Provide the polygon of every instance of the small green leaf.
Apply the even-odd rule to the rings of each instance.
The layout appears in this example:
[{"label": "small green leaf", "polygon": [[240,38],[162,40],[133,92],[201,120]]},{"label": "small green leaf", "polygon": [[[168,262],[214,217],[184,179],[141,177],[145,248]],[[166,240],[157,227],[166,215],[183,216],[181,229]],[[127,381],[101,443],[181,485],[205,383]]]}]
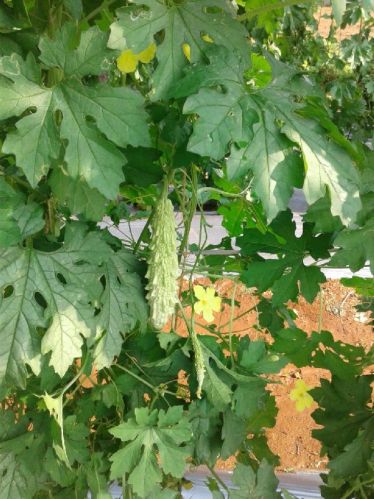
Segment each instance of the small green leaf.
[{"label": "small green leaf", "polygon": [[280,493],[276,492],[278,483],[278,481],[274,474],[273,467],[264,460],[263,459],[256,473],[251,467],[238,463],[234,471],[232,480],[239,490],[231,489],[230,494],[230,499],[246,499],[250,498],[257,499],[276,499],[281,498]]},{"label": "small green leaf", "polygon": [[[191,440],[192,435],[190,426],[183,412],[182,406],[174,406],[166,412],[155,410],[151,412],[145,408],[135,408],[135,419],[131,419],[109,430],[111,434],[127,443],[124,448],[118,451],[112,455],[112,478],[121,478],[124,473],[129,473],[128,482],[132,485],[135,492],[142,497],[148,496],[156,484],[161,482],[162,476],[161,469],[175,477],[182,477],[186,466],[185,460],[189,454],[188,448],[184,445]],[[156,448],[160,457],[159,465],[156,459]]]},{"label": "small green leaf", "polygon": [[[256,229],[246,229],[242,237],[237,238],[237,243],[242,249],[244,255],[253,256],[261,252],[277,255],[278,258],[265,260],[258,254],[257,258],[261,261],[254,261],[248,264],[246,270],[241,273],[241,280],[249,287],[257,287],[260,293],[269,289],[273,291],[272,303],[277,306],[291,300],[296,300],[299,292],[306,298],[308,302],[312,303],[319,290],[319,284],[325,282],[325,277],[319,268],[313,265],[308,266],[304,265],[304,258],[307,251],[316,259],[330,257],[328,249],[331,245],[330,237],[326,235],[312,236],[312,225],[304,224],[302,237],[295,237],[295,225],[291,218],[290,211],[279,214],[270,226],[273,231],[263,234]],[[287,241],[284,245],[282,240]]]},{"label": "small green leaf", "polygon": [[354,272],[364,267],[367,261],[369,262],[371,272],[374,273],[374,220],[370,219],[363,227],[356,229],[346,229],[341,232],[334,241],[335,245],[340,248],[332,258],[330,264],[331,266],[340,267],[348,266]]}]

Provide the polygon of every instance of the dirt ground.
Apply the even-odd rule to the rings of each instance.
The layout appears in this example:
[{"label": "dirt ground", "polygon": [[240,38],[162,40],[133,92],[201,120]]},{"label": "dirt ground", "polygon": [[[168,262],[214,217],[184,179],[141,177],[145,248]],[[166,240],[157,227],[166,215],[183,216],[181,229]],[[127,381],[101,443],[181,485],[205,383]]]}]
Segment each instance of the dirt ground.
[{"label": "dirt ground", "polygon": [[[302,470],[322,470],[326,465],[328,459],[320,456],[320,443],[312,438],[311,431],[317,427],[311,416],[316,404],[301,413],[296,411],[294,402],[290,400],[289,395],[294,386],[296,379],[301,378],[310,386],[314,387],[320,385],[320,378],[329,376],[325,370],[306,367],[300,369],[290,365],[283,369],[278,377],[279,384],[272,385],[271,390],[274,395],[279,410],[275,427],[268,431],[269,446],[275,454],[280,455],[280,469],[285,471]],[[297,315],[296,325],[307,332],[312,332],[320,327],[331,332],[335,339],[355,345],[361,345],[367,349],[371,347],[374,338],[372,327],[366,324],[368,317],[362,313],[358,313],[354,307],[358,302],[357,297],[352,289],[343,286],[337,281],[329,281],[323,285],[321,294],[316,297],[315,303],[309,304],[302,297],[298,304],[290,304]],[[253,327],[257,321],[257,315],[255,310],[236,320],[238,316],[255,305],[256,299],[251,291],[240,285],[236,288],[235,299],[241,304],[235,310],[232,332],[239,334],[247,334],[253,339],[264,338],[265,335]],[[218,294],[222,297],[232,298],[233,292],[232,281],[222,280],[216,282],[215,287]],[[230,320],[231,308],[227,303],[220,314],[215,314],[215,323],[220,326],[224,326]],[[231,469],[235,462],[234,458],[218,464],[220,469]],[[207,280],[198,280],[199,284],[208,285]],[[180,323],[178,330],[182,333],[186,333]],[[204,324],[200,316],[196,316],[196,320]],[[204,329],[199,327],[198,332],[204,333]],[[226,325],[221,331],[228,330]]]},{"label": "dirt ground", "polygon": [[[332,15],[332,11],[331,7],[323,7],[316,12],[314,16],[317,22],[318,26],[318,31],[320,35],[324,38],[328,37],[331,25],[334,21]],[[360,24],[358,23],[354,25],[349,25],[343,29],[338,29],[336,36],[338,40],[343,40],[352,36],[360,32]],[[374,27],[371,33],[374,37]]]}]

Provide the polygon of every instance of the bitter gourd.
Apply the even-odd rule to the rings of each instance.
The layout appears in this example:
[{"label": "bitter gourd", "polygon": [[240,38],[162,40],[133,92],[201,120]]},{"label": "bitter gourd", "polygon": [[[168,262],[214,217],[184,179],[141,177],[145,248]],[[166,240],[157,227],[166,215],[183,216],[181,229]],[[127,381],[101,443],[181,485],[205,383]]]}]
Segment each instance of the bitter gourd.
[{"label": "bitter gourd", "polygon": [[150,322],[155,329],[161,329],[167,322],[174,311],[174,307],[178,300],[178,286],[177,279],[179,272],[177,252],[176,226],[173,208],[171,201],[167,198],[167,190],[165,188],[155,209],[154,215],[151,222],[152,233],[149,248],[148,268],[146,276],[148,280],[147,289],[147,298],[150,308]]}]

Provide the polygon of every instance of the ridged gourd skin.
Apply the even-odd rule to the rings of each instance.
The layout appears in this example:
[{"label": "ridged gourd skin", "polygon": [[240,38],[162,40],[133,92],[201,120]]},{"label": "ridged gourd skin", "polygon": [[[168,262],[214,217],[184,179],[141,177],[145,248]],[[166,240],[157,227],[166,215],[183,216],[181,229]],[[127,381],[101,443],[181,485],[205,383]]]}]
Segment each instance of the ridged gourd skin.
[{"label": "ridged gourd skin", "polygon": [[202,392],[202,388],[205,376],[205,370],[206,372],[202,349],[200,343],[194,330],[192,330],[190,335],[195,357],[194,361],[197,379],[198,383],[198,387],[196,393],[197,399],[201,399]]},{"label": "ridged gourd skin", "polygon": [[152,326],[156,329],[162,329],[168,321],[174,311],[175,305],[178,300],[178,284],[177,279],[179,271],[177,252],[176,225],[172,203],[164,193],[156,206],[154,217],[151,222],[152,234],[149,248],[150,252],[148,260],[148,268],[146,276],[148,280],[147,289],[147,298],[150,308],[150,321]]}]

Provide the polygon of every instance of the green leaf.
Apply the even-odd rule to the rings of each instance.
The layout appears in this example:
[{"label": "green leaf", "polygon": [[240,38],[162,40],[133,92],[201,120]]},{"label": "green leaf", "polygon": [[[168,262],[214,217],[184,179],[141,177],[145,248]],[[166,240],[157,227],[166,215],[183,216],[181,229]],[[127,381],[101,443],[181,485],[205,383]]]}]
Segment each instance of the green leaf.
[{"label": "green leaf", "polygon": [[[207,54],[210,61],[209,65],[193,67],[176,88],[176,95],[190,94],[198,91],[198,93],[187,98],[183,110],[186,114],[197,113],[200,119],[195,123],[193,133],[188,143],[188,150],[203,156],[209,156],[218,160],[222,158],[227,151],[228,144],[232,142],[248,142],[253,135],[251,126],[256,119],[256,113],[249,108],[249,99],[243,87],[243,72],[248,63],[245,58],[238,58],[236,51],[230,52],[225,47],[210,47]],[[225,91],[217,90],[217,85],[224,86]]]},{"label": "green leaf", "polygon": [[36,488],[36,480],[31,470],[27,467],[26,461],[22,459],[27,448],[32,445],[33,437],[32,432],[28,432],[23,421],[16,423],[14,413],[8,410],[1,410],[0,415],[0,499],[32,499]]},{"label": "green leaf", "polygon": [[222,435],[223,443],[221,451],[221,455],[222,459],[227,459],[233,455],[237,452],[242,443],[247,437],[248,432],[247,423],[245,419],[239,417],[229,409],[224,413],[223,420]]},{"label": "green leaf", "polygon": [[113,255],[104,265],[104,274],[106,285],[104,292],[100,299],[101,303],[101,312],[98,317],[98,323],[100,339],[95,349],[95,366],[99,369],[110,366],[114,357],[120,354],[124,334],[131,331],[137,324],[143,331],[147,321],[148,315],[148,308],[144,296],[144,291],[139,276],[130,270],[136,261],[132,254],[123,250]]},{"label": "green leaf", "polygon": [[221,205],[218,210],[218,213],[223,216],[222,225],[226,228],[229,233],[231,237],[238,236],[242,233],[242,229],[243,223],[245,219],[248,214],[247,201],[244,199],[240,199],[238,200],[234,200],[227,204]]},{"label": "green leaf", "polygon": [[56,456],[52,449],[53,448],[48,448],[47,452],[45,456],[45,460],[44,467],[50,476],[52,480],[62,487],[67,487],[71,486],[76,478],[75,473],[71,470],[62,462]]},{"label": "green leaf", "polygon": [[43,216],[43,210],[41,206],[32,202],[25,205],[22,205],[17,208],[14,213],[14,217],[20,230],[21,239],[24,239],[40,231],[44,228],[45,222]]},{"label": "green leaf", "polygon": [[291,212],[280,213],[270,226],[273,231],[263,234],[256,229],[246,229],[243,236],[237,239],[237,243],[242,249],[244,255],[253,256],[260,252],[275,254],[279,258],[266,260],[258,256],[259,260],[248,264],[247,268],[241,275],[241,280],[249,287],[256,286],[261,293],[271,288],[273,294],[272,301],[273,305],[280,305],[289,300],[296,300],[300,291],[309,303],[313,301],[319,290],[319,285],[326,280],[320,269],[315,266],[305,266],[304,259],[306,252],[310,252],[314,259],[329,257],[330,237],[325,235],[315,237],[312,233],[312,225],[304,224],[302,237],[296,237],[295,232],[296,228],[294,223],[291,219]]},{"label": "green leaf", "polygon": [[[335,129],[333,124],[324,117],[324,127],[334,128],[334,133],[331,134],[331,140],[327,137],[319,123],[319,116],[312,115],[318,122],[301,118],[304,107],[299,102],[306,92],[312,95],[313,89],[297,79],[294,71],[273,59],[268,59],[272,66],[273,76],[272,83],[257,93],[257,97],[264,107],[268,107],[274,115],[275,119],[282,124],[280,129],[288,138],[299,146],[304,161],[305,177],[303,188],[308,203],[312,204],[325,195],[326,191],[329,193],[331,201],[331,211],[334,216],[338,216],[345,225],[351,224],[355,221],[357,214],[361,207],[358,190],[359,180],[358,171],[353,161],[345,150],[346,144],[343,137]],[[298,87],[297,83],[302,83]],[[316,106],[315,114],[318,110]]]},{"label": "green leaf", "polygon": [[[255,98],[252,98],[252,105],[258,115],[258,122],[253,125],[253,137],[246,147],[240,148],[232,145],[230,157],[227,163],[227,171],[229,179],[234,179],[242,176],[250,170],[254,173],[253,186],[254,190],[262,202],[269,221],[273,219],[279,211],[286,209],[296,183],[297,175],[300,166],[292,152],[290,141],[280,131],[274,120],[274,113],[264,107],[261,102],[257,103]],[[277,180],[274,174],[279,170],[281,174]]]},{"label": "green leaf", "polygon": [[[331,135],[332,140],[325,136],[324,129],[314,121],[300,117],[303,108],[299,98],[304,96],[306,86],[293,84],[292,78],[296,78],[295,71],[286,66],[271,59],[273,78],[272,83],[261,89],[257,89],[251,94],[243,75],[244,63],[234,51],[224,54],[225,48],[211,48],[208,53],[210,65],[193,67],[176,87],[174,95],[181,96],[191,94],[185,102],[184,113],[197,113],[199,118],[194,124],[194,130],[187,146],[190,151],[219,160],[227,153],[227,148],[231,144],[231,153],[227,161],[228,176],[232,179],[245,175],[250,171],[254,172],[253,187],[263,204],[269,220],[273,219],[278,212],[286,208],[294,186],[302,185],[302,170],[298,156],[294,154],[292,142],[299,146],[304,163],[305,179],[303,188],[308,202],[312,204],[329,191],[332,215],[339,216],[345,225],[353,223],[361,206],[358,190],[359,178],[355,165],[346,151],[347,145],[331,123],[324,120],[324,124],[335,131]],[[320,120],[318,113],[313,118]]]},{"label": "green leaf", "polygon": [[219,410],[224,410],[229,404],[231,400],[231,396],[232,392],[230,388],[226,383],[221,380],[219,376],[215,371],[209,364],[209,356],[204,354],[204,360],[206,371],[203,384],[203,389],[207,394],[208,398],[213,405],[215,407]]},{"label": "green leaf", "polygon": [[355,272],[365,266],[366,262],[369,261],[371,272],[374,273],[374,219],[370,219],[363,227],[356,229],[346,229],[339,233],[337,237],[334,241],[334,244],[340,248],[332,258],[330,262],[330,266],[340,267],[349,266],[350,269]]},{"label": "green leaf", "polygon": [[33,478],[31,472],[24,466],[19,464],[16,457],[11,453],[4,455],[0,455],[0,472],[1,476],[0,489],[0,499],[31,499],[33,495],[32,488],[30,491],[30,484]]},{"label": "green leaf", "polygon": [[[225,371],[229,373],[229,371],[214,353],[212,352],[212,346],[214,350],[214,344],[204,337],[199,337],[202,350],[205,370],[205,374],[203,384],[203,392],[205,392],[210,403],[218,410],[224,411],[229,404],[230,404],[232,392],[231,388],[232,380],[222,379],[221,378],[225,378]],[[213,368],[213,362],[217,365]]]},{"label": "green leaf", "polygon": [[240,417],[246,420],[248,432],[255,434],[261,434],[266,428],[275,426],[277,411],[274,398],[269,392],[265,390],[265,382],[260,379],[256,379],[251,383],[241,383],[235,391],[233,398],[235,413]]},{"label": "green leaf", "polygon": [[372,419],[364,425],[364,429],[359,434],[351,443],[347,445],[342,453],[330,461],[328,465],[334,477],[340,477],[346,479],[349,477],[358,475],[363,472],[367,471],[369,461],[373,462],[374,428],[374,419]]},{"label": "green leaf", "polygon": [[314,227],[313,232],[317,234],[319,233],[334,232],[342,229],[343,226],[339,218],[331,214],[331,204],[328,195],[324,196],[326,197],[321,198],[309,207],[307,212],[303,218],[306,222],[314,223]]},{"label": "green leaf", "polygon": [[63,2],[66,8],[75,19],[79,20],[83,12],[83,9],[82,0],[63,0]]},{"label": "green leaf", "polygon": [[343,16],[346,10],[347,4],[347,0],[332,0],[332,7],[335,20],[338,26],[340,26],[342,22]]},{"label": "green leaf", "polygon": [[5,247],[12,246],[24,239],[43,229],[44,225],[43,215],[43,211],[41,207],[35,203],[24,204],[24,197],[21,193],[14,190],[11,186],[7,184],[3,178],[0,178],[0,247]]},{"label": "green leaf", "polygon": [[260,0],[247,0],[243,3],[245,3],[246,14],[249,19],[256,17],[256,27],[260,28],[264,28],[269,34],[275,31],[278,24],[284,8],[282,5],[282,3],[277,0],[269,0],[265,3]]},{"label": "green leaf", "polygon": [[[124,147],[128,144],[136,145],[149,145],[148,128],[142,98],[137,92],[125,87],[112,88],[106,85],[86,86],[80,80],[87,75],[98,74],[103,70],[102,64],[106,51],[106,35],[94,27],[83,33],[78,47],[69,48],[76,40],[71,24],[66,24],[53,41],[45,37],[40,42],[41,60],[55,71],[57,82],[50,88],[43,87],[35,71],[35,62],[31,56],[25,61],[15,54],[0,59],[0,74],[6,77],[0,80],[1,98],[0,120],[19,114],[33,107],[36,111],[18,120],[16,132],[9,132],[3,146],[3,152],[15,154],[18,164],[23,170],[33,188],[47,172],[53,159],[57,159],[64,140],[64,157],[69,175],[74,178],[83,178],[91,188],[95,188],[106,197],[112,199],[117,195],[119,185],[123,178],[122,168],[126,159],[116,146]],[[57,111],[61,113],[61,122],[58,129],[54,118]],[[94,118],[94,123],[88,121],[87,117]]]},{"label": "green leaf", "polygon": [[89,428],[84,424],[77,421],[76,415],[70,415],[64,419],[64,433],[66,441],[66,449],[69,462],[74,463],[87,464],[89,460],[90,452],[88,447],[89,441],[88,439],[90,432]]},{"label": "green leaf", "polygon": [[374,296],[374,282],[372,278],[367,278],[355,277],[349,278],[342,278],[340,281],[343,285],[354,288],[357,293],[364,296]]},{"label": "green leaf", "polygon": [[279,115],[285,118],[286,123],[281,130],[294,142],[299,145],[303,156],[306,172],[303,190],[308,204],[313,204],[328,192],[331,200],[331,212],[333,216],[338,216],[344,225],[352,225],[361,206],[358,190],[359,179],[357,170],[353,162],[343,149],[325,137],[322,129],[313,122],[292,116],[286,116],[283,111]]},{"label": "green leaf", "polygon": [[[128,147],[126,150],[126,154],[127,162],[124,169],[126,182],[132,184],[143,187],[147,187],[151,184],[157,184],[162,180],[164,173],[160,165],[157,161],[161,155],[159,150],[147,148],[136,148]],[[141,163],[141,175],[139,175],[139,166]]]},{"label": "green leaf", "polygon": [[243,351],[240,363],[246,370],[255,374],[277,373],[289,362],[285,357],[281,357],[267,352],[265,342],[261,341],[252,341],[244,351]]},{"label": "green leaf", "polygon": [[108,483],[107,472],[109,468],[109,464],[106,457],[103,452],[96,452],[91,455],[90,461],[87,465],[85,470],[88,484],[91,491],[97,499],[112,499],[112,495],[108,492]]},{"label": "green leaf", "polygon": [[[51,353],[50,363],[58,374],[63,375],[75,357],[80,357],[84,337],[89,338],[92,334],[94,309],[89,304],[90,298],[86,290],[90,282],[96,280],[97,270],[88,263],[98,259],[105,260],[108,249],[95,233],[84,236],[84,232],[79,228],[68,232],[64,247],[54,252],[48,253],[29,248],[16,248],[6,249],[1,252],[0,275],[0,288],[9,290],[0,303],[0,335],[1,339],[0,354],[2,361],[0,365],[0,383],[9,382],[24,386],[26,374],[26,364],[31,365],[34,371],[38,373],[40,353]],[[37,331],[39,327],[48,328],[42,339]]]},{"label": "green leaf", "polygon": [[98,221],[102,220],[106,210],[107,199],[96,189],[91,189],[87,183],[78,178],[73,178],[67,175],[59,168],[55,168],[49,180],[49,183],[53,192],[56,197],[62,204],[66,204],[72,214],[76,215],[83,214],[89,220]]},{"label": "green leaf", "polygon": [[182,46],[185,42],[190,46],[191,62],[195,62],[201,59],[210,44],[203,40],[202,35],[209,35],[215,44],[226,46],[229,51],[238,50],[246,57],[248,49],[245,39],[246,35],[246,29],[232,17],[235,12],[231,5],[223,0],[202,0],[197,3],[191,0],[166,4],[149,0],[135,0],[136,7],[126,7],[117,11],[118,20],[111,25],[111,33],[108,44],[110,48],[122,50],[129,48],[135,53],[139,53],[152,43],[156,34],[163,30],[164,34],[162,42],[158,45],[156,54],[158,65],[152,77],[152,84],[151,99],[158,100],[165,98],[176,82],[182,75],[182,71],[188,62],[183,52]]},{"label": "green leaf", "polygon": [[307,365],[322,368],[329,369],[333,374],[342,379],[346,379],[360,373],[362,360],[365,353],[363,347],[357,347],[334,340],[332,334],[327,331],[315,332],[308,336],[305,332],[295,328],[290,328],[282,330],[275,334],[275,340],[272,346],[272,351],[286,354],[289,360],[297,366],[300,367]]},{"label": "green leaf", "polygon": [[[156,484],[161,482],[162,476],[161,469],[166,473],[178,478],[183,476],[189,451],[185,444],[191,440],[192,435],[190,426],[183,412],[182,406],[174,406],[166,412],[162,410],[150,412],[147,408],[135,408],[135,419],[131,418],[125,422],[109,430],[116,438],[120,438],[123,442],[127,442],[124,448],[114,453],[111,459],[112,463],[111,472],[113,478],[121,478],[124,473],[129,473],[128,483],[132,485],[135,492],[142,497],[149,495]],[[157,462],[155,446],[159,455],[159,463]]]},{"label": "green leaf", "polygon": [[325,379],[321,379],[321,386],[312,390],[311,394],[320,407],[313,413],[313,417],[317,424],[323,427],[313,431],[313,436],[322,442],[324,452],[328,451],[328,455],[332,458],[343,452],[345,447],[357,437],[364,424],[372,419],[372,412],[368,405],[371,399],[371,384],[373,380],[373,376],[359,376],[343,379],[333,376],[331,382]]},{"label": "green leaf", "polygon": [[0,5],[0,32],[10,32],[14,30],[17,26],[17,21],[13,18],[11,9],[4,5]]},{"label": "green leaf", "polygon": [[221,448],[221,418],[219,412],[205,397],[200,400],[196,400],[191,403],[189,407],[189,421],[190,419],[193,435],[193,454],[197,464],[207,463],[213,467],[216,462],[217,456],[220,452]]},{"label": "green leaf", "polygon": [[20,230],[15,220],[0,220],[0,247],[7,247],[12,246],[18,243],[21,239],[21,235]]},{"label": "green leaf", "polygon": [[274,474],[273,467],[264,460],[263,459],[256,473],[251,467],[238,463],[233,474],[232,480],[239,490],[233,489],[230,490],[230,499],[246,499],[250,498],[257,499],[272,499],[281,498],[280,494],[276,492],[278,481]]}]

